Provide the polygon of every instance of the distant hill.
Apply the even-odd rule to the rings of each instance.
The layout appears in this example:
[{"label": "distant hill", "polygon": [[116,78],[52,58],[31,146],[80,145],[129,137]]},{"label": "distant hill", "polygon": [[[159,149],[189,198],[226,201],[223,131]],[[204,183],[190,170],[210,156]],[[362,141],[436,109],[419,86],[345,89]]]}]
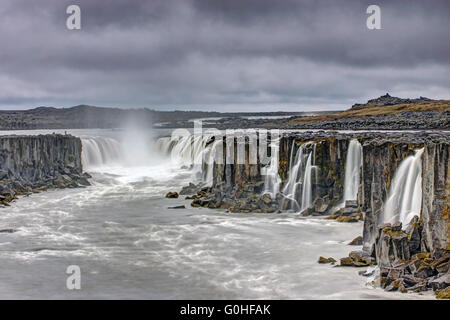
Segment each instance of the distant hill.
[{"label": "distant hill", "polygon": [[[130,109],[108,108],[84,105],[80,105],[68,108],[40,107],[28,110],[6,111],[0,111],[0,130],[35,129],[70,129],[93,128],[118,128],[126,126],[129,123],[146,127],[150,127],[156,123],[167,122],[173,123],[186,121],[192,119],[216,117],[235,117],[255,115],[255,113],[230,113],[195,111],[159,111],[148,109]],[[262,116],[281,115],[299,115],[303,112],[266,112],[257,114]]]}]

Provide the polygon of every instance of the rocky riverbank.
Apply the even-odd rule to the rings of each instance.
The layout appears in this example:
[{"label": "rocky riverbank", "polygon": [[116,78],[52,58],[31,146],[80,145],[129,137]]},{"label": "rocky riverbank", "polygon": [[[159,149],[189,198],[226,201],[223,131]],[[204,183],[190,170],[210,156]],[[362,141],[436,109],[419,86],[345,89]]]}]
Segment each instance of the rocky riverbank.
[{"label": "rocky riverbank", "polygon": [[82,171],[81,156],[81,140],[71,135],[63,135],[53,134],[51,135],[25,136],[0,136],[0,203],[7,206],[12,201],[21,195],[28,195],[49,189],[58,188],[72,188],[91,185],[88,180],[90,176]]}]

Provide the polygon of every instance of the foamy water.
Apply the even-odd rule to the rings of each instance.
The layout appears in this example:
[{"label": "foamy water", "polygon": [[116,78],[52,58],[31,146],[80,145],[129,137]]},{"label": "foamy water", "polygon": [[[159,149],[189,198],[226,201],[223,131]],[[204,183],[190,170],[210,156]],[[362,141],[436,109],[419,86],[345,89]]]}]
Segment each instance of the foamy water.
[{"label": "foamy water", "polygon": [[[405,298],[404,294],[387,292],[365,286],[366,278],[356,275],[362,269],[340,268],[317,264],[320,255],[337,259],[358,248],[346,244],[362,232],[362,223],[344,224],[318,218],[307,218],[292,214],[232,214],[223,211],[189,207],[190,202],[183,199],[164,199],[164,193],[178,189],[192,180],[192,171],[159,155],[155,151],[139,157],[149,157],[147,166],[140,161],[120,160],[93,165],[87,169],[93,175],[91,187],[50,191],[21,198],[9,207],[0,209],[0,229],[13,228],[19,230],[13,234],[0,233],[0,298],[55,298],[59,299],[88,298],[208,299],[330,299]],[[81,269],[81,290],[66,290],[66,267],[77,264]],[[98,130],[90,134],[84,130],[81,135],[83,139],[99,137],[103,134]],[[408,294],[407,298],[430,298],[433,296]],[[171,210],[167,207],[186,204],[186,209]],[[103,135],[114,138],[110,130]]]}]

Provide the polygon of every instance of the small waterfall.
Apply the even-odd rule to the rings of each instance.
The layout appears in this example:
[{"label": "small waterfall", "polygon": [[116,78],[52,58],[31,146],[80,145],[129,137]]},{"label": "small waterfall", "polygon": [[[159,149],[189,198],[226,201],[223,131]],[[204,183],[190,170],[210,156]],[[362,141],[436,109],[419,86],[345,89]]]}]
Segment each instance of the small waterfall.
[{"label": "small waterfall", "polygon": [[222,145],[220,141],[214,141],[213,143],[204,150],[203,157],[201,172],[202,174],[202,180],[204,184],[208,186],[212,186],[214,177],[213,175],[214,171],[214,163],[217,155],[218,149],[218,147]]},{"label": "small waterfall", "polygon": [[403,228],[406,228],[411,220],[415,216],[420,216],[422,201],[422,162],[421,157],[424,151],[423,147],[422,149],[416,151],[414,155],[409,156],[402,161],[396,171],[390,187],[387,200],[384,206],[383,217],[384,223],[402,222]]},{"label": "small waterfall", "polygon": [[358,191],[360,180],[360,173],[362,162],[362,147],[358,140],[352,139],[349,144],[346,159],[345,175],[344,190],[344,201],[343,205],[345,206],[345,201],[352,200],[357,200]]},{"label": "small waterfall", "polygon": [[82,156],[81,154],[83,168],[87,169],[100,166],[111,164],[120,161],[122,152],[121,151],[121,146],[119,142],[111,138],[101,137],[95,138],[82,138]]},{"label": "small waterfall", "polygon": [[[315,143],[311,142],[308,142],[300,146],[295,152],[295,143],[293,142],[291,150],[289,174],[287,182],[284,187],[282,192],[285,196],[288,202],[287,209],[291,209],[302,212],[312,206],[312,183],[313,172],[316,173],[316,168],[314,164],[315,152]],[[284,201],[283,207],[285,207],[286,201]],[[295,153],[295,157],[292,155]]]},{"label": "small waterfall", "polygon": [[263,194],[268,193],[271,195],[272,199],[276,199],[275,198],[279,191],[280,187],[282,181],[278,171],[279,155],[279,148],[278,144],[271,144],[271,157],[270,164],[266,168],[265,176],[264,189]]}]

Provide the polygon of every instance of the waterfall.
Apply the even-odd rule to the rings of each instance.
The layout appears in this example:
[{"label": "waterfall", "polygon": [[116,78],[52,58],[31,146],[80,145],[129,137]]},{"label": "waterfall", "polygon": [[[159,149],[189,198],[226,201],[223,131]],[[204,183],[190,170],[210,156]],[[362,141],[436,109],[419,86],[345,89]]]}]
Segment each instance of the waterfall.
[{"label": "waterfall", "polygon": [[121,150],[121,146],[118,141],[111,138],[101,137],[95,138],[82,138],[82,156],[81,154],[83,168],[87,169],[100,166],[111,164],[120,161],[122,153]]},{"label": "waterfall", "polygon": [[204,150],[202,166],[201,170],[202,174],[202,180],[204,184],[208,186],[212,186],[214,177],[213,175],[214,171],[214,163],[217,155],[218,149],[218,147],[222,145],[220,141],[214,141],[211,145]]},{"label": "waterfall", "polygon": [[[282,191],[288,201],[288,205],[287,209],[299,210],[300,213],[312,206],[312,173],[317,173],[314,165],[315,151],[315,143],[311,142],[308,142],[302,145],[295,152],[295,144],[293,141],[291,151],[290,160],[290,165],[288,179]],[[283,208],[287,202],[284,200]]]},{"label": "waterfall", "polygon": [[279,148],[278,143],[271,144],[271,158],[270,163],[265,170],[266,170],[265,175],[264,189],[263,194],[268,193],[271,195],[272,199],[276,199],[275,198],[279,191],[280,185],[282,181],[280,177],[278,172],[279,154]]},{"label": "waterfall", "polygon": [[403,228],[406,228],[411,220],[415,216],[420,216],[422,200],[422,164],[421,157],[424,151],[423,147],[422,149],[416,151],[414,155],[409,156],[401,162],[394,175],[390,188],[387,199],[384,206],[383,217],[384,223],[402,222]]},{"label": "waterfall", "polygon": [[349,144],[347,153],[346,158],[345,177],[344,188],[344,201],[343,205],[345,206],[345,201],[350,200],[357,200],[358,191],[360,180],[360,173],[362,162],[362,147],[358,140],[352,139]]},{"label": "waterfall", "polygon": [[182,167],[186,167],[190,169],[195,180],[206,185],[212,185],[213,179],[213,166],[220,142],[211,140],[212,136],[208,135],[185,135],[187,136],[164,137],[157,140],[157,145],[161,152],[162,152],[170,157],[172,162]]}]

